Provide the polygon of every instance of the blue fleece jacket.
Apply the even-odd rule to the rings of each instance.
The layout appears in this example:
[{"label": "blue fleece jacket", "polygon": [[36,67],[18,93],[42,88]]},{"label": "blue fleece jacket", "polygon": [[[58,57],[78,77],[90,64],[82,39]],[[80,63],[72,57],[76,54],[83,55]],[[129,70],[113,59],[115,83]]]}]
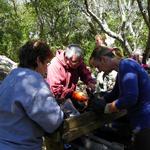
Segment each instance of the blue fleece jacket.
[{"label": "blue fleece jacket", "polygon": [[105,96],[106,101],[109,102],[116,100],[116,107],[121,110],[122,109],[127,109],[130,121],[133,128],[134,129],[138,127],[138,128],[142,129],[146,128],[150,128],[150,79],[148,74],[143,67],[142,67],[135,61],[131,59],[123,59],[120,61],[119,68],[116,83],[113,89],[110,93]]},{"label": "blue fleece jacket", "polygon": [[63,120],[63,113],[51,93],[47,84],[41,75],[38,73],[29,69],[21,68],[17,68],[12,71],[4,80],[0,86],[0,150],[42,150],[42,137],[44,134],[44,132],[52,133],[54,131],[59,127]]}]

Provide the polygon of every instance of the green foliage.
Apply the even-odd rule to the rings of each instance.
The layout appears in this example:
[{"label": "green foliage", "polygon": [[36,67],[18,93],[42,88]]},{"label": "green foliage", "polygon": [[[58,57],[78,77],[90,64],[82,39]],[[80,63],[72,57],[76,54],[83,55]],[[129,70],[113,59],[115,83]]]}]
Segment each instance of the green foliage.
[{"label": "green foliage", "polygon": [[[101,29],[98,24],[93,21],[92,24],[89,23],[82,12],[83,7],[84,3],[80,0],[77,1],[79,5],[75,6],[76,1],[70,0],[56,0],[58,1],[50,0],[42,0],[22,1],[25,2],[20,4],[16,3],[15,8],[11,0],[0,0],[0,53],[7,56],[17,62],[17,51],[19,47],[29,39],[37,38],[41,38],[45,40],[49,43],[52,50],[55,51],[59,48],[63,48],[69,44],[74,43],[80,44],[83,48],[85,53],[84,58],[86,63],[88,64],[88,60],[93,49],[94,49],[95,43],[94,37],[96,33],[102,33]],[[105,6],[106,11],[103,15],[112,31],[117,31],[121,28],[120,25],[121,21],[119,13],[119,9],[117,9],[117,1],[113,2],[108,0]],[[125,33],[125,37],[132,45],[136,41],[143,49],[146,44],[145,42],[147,38],[148,31],[146,25],[145,25],[139,32],[139,37],[135,40],[132,35],[127,29]],[[138,12],[138,11],[133,9],[134,16],[137,17],[133,23],[134,29],[139,28],[141,22],[143,18]],[[115,46],[121,47],[120,43],[116,40]],[[126,19],[132,19],[131,17]]]},{"label": "green foliage", "polygon": [[91,41],[85,40],[83,46],[82,46],[84,50],[84,60],[87,65],[89,65],[89,59],[91,54],[95,47],[95,43],[92,39]]},{"label": "green foliage", "polygon": [[32,5],[25,4],[27,5],[21,5],[19,9],[19,17],[21,21],[20,22],[21,29],[22,33],[22,39],[23,37],[22,43],[23,43],[31,38],[32,38],[32,33],[36,33],[37,26],[36,19],[36,15],[34,9],[30,6]]},{"label": "green foliage", "polygon": [[8,3],[5,3],[7,2],[1,0],[1,9],[2,11],[0,13],[1,20],[0,25],[0,54],[3,54],[15,60],[16,60],[16,55],[13,54],[16,53],[16,50],[19,46],[20,42],[22,38],[22,34],[21,29],[19,24],[20,20],[17,15],[13,10],[12,6]]}]

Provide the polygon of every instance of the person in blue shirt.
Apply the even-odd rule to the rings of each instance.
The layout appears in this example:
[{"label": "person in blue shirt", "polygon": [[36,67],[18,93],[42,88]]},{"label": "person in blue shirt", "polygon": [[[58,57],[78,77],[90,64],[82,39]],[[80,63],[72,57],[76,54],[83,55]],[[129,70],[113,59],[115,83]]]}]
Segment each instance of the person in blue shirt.
[{"label": "person in blue shirt", "polygon": [[60,108],[52,94],[47,83],[46,83],[44,78],[47,70],[47,64],[52,57],[52,53],[48,45],[44,41],[40,40],[32,40],[24,44],[19,50],[19,64],[17,68],[11,71],[9,75],[3,80],[0,86],[0,150],[42,150],[42,137],[47,133],[52,133],[62,124],[63,120],[63,113]]},{"label": "person in blue shirt", "polygon": [[113,51],[113,50],[103,46],[98,46],[100,47],[95,48],[91,55],[90,59],[89,60],[90,65],[98,69],[100,73],[102,71],[104,71],[106,75],[107,74],[113,70],[115,70],[118,72],[116,82],[112,91],[106,95],[104,97],[107,104],[106,104],[105,108],[104,113],[110,113],[117,112],[121,110],[126,109],[130,120],[132,129],[134,134],[133,149],[136,150],[150,150],[150,79],[148,74],[143,67],[141,67],[139,63],[138,63],[134,60],[130,58],[124,58],[124,59],[117,57],[115,57],[115,51]]}]

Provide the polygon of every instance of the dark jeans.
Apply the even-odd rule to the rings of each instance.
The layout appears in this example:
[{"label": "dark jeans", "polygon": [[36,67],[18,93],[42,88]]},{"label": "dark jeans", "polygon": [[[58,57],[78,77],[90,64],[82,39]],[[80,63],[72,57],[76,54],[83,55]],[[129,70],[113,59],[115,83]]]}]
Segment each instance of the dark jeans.
[{"label": "dark jeans", "polygon": [[135,135],[134,137],[133,150],[150,150],[150,129],[144,129],[142,130],[136,134]]}]

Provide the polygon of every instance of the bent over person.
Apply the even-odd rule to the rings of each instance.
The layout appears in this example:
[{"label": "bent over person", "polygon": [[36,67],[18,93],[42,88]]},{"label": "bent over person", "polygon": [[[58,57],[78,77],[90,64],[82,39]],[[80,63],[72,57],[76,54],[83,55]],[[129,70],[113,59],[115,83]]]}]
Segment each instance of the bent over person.
[{"label": "bent over person", "polygon": [[81,48],[76,44],[72,44],[68,46],[65,51],[61,50],[56,51],[56,55],[52,60],[48,67],[47,80],[54,95],[58,98],[62,98],[62,99],[67,97],[70,96],[75,89],[79,78],[86,84],[88,88],[94,89],[95,87],[95,80],[92,78],[91,73],[87,68],[83,61],[83,53]]},{"label": "bent over person", "polygon": [[64,50],[58,50],[56,53],[56,55],[52,60],[48,67],[47,80],[50,86],[50,88],[55,97],[63,101],[64,100],[72,97],[72,93],[76,90],[77,83],[79,79],[85,83],[89,89],[94,90],[95,88],[95,80],[92,78],[91,73],[87,68],[83,61],[83,52],[79,45],[75,44],[71,44]]},{"label": "bent over person", "polygon": [[138,63],[134,60],[130,58],[120,59],[122,58],[116,57],[115,57],[114,53],[108,48],[102,46],[98,46],[92,53],[89,61],[91,65],[99,70],[99,72],[104,71],[106,74],[112,71],[112,70],[116,70],[118,73],[116,82],[114,87],[113,90],[104,97],[107,103],[105,107],[105,113],[111,113],[116,112],[120,110],[125,109],[127,110],[133,133],[133,140],[134,138],[133,145],[134,143],[133,148],[135,150],[150,150],[150,79],[148,74],[143,67],[141,67],[139,63]]},{"label": "bent over person", "polygon": [[44,41],[38,40],[29,41],[19,49],[19,67],[11,71],[9,75],[5,78],[0,86],[0,150],[42,150],[42,136],[46,133],[44,132],[50,133],[54,132],[61,124],[63,120],[63,113],[60,108],[55,99],[50,91],[48,84],[45,82],[44,77],[47,70],[47,64],[50,60],[52,58],[52,54],[48,45]]}]

